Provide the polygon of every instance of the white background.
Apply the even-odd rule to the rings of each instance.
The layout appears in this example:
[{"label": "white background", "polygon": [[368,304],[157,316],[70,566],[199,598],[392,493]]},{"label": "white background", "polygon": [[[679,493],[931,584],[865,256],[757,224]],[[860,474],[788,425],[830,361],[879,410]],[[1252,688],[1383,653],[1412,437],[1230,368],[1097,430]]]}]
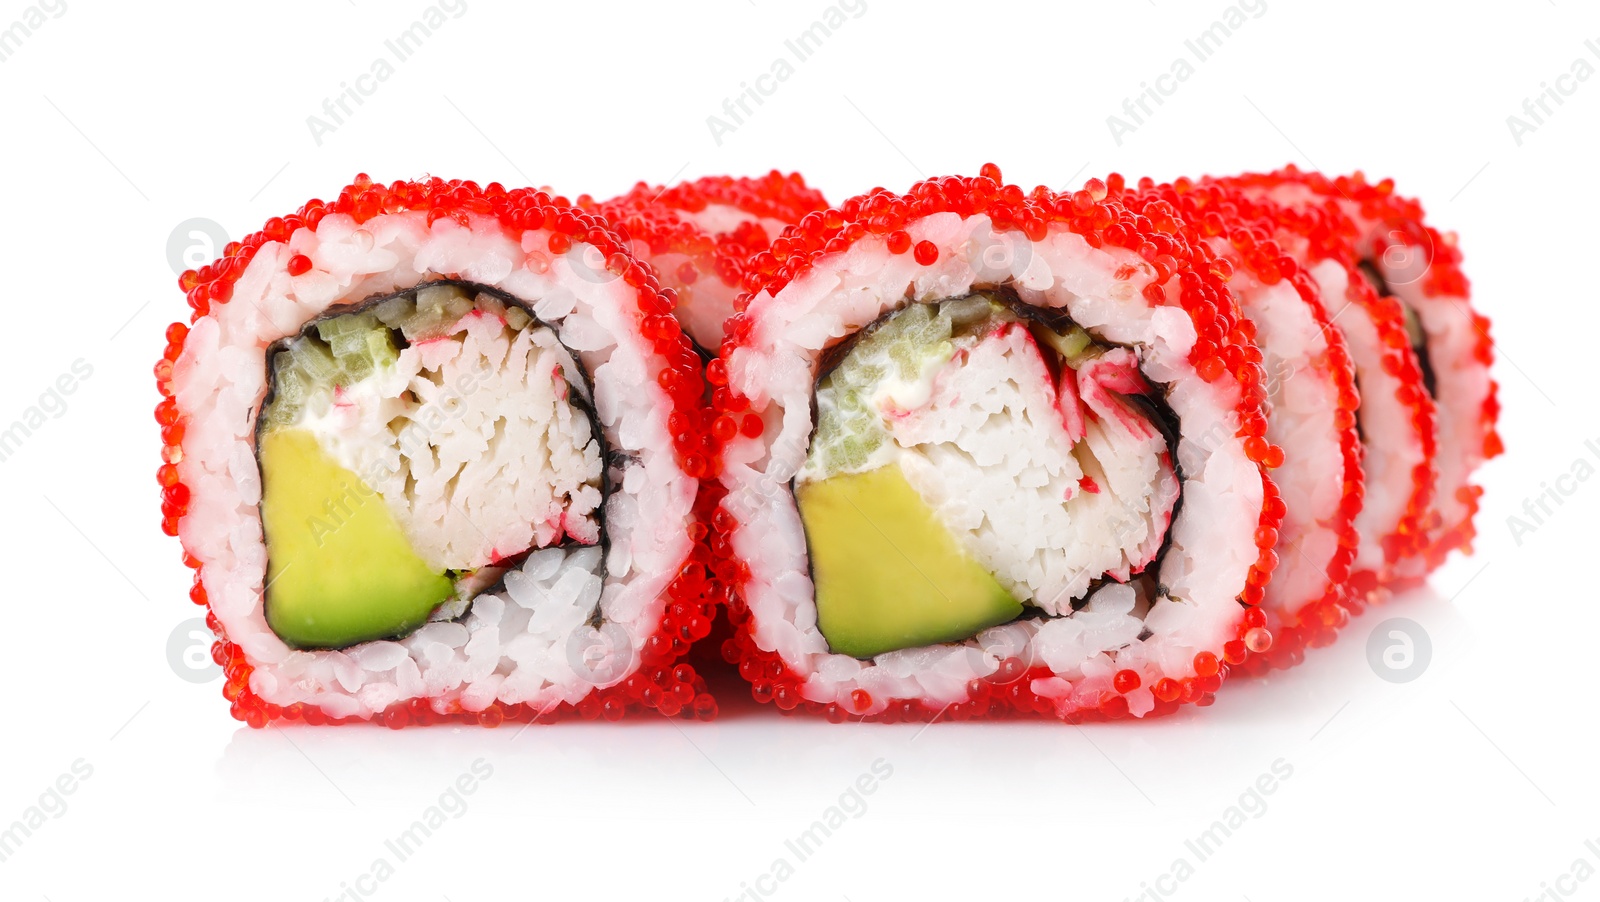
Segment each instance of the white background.
[{"label": "white background", "polygon": [[[1118,146],[1105,119],[1172,65],[1225,8],[1224,2],[865,4],[719,145],[705,122],[823,12],[824,2],[494,4],[470,0],[318,145],[306,123],[425,9],[413,3],[103,4],[71,0],[0,62],[0,253],[6,261],[0,428],[21,416],[79,358],[93,368],[61,410],[0,465],[5,615],[0,640],[0,829],[20,815],[80,759],[93,773],[0,867],[0,897],[92,901],[139,890],[164,898],[335,899],[478,758],[493,771],[454,818],[376,889],[376,899],[601,898],[735,899],[748,885],[785,899],[1021,898],[1136,899],[1147,884],[1179,899],[1530,899],[1549,889],[1600,900],[1600,851],[1595,754],[1595,549],[1600,480],[1563,480],[1564,504],[1519,541],[1506,520],[1581,460],[1600,468],[1594,385],[1598,78],[1561,83],[1575,92],[1518,145],[1505,119],[1581,58],[1600,68],[1600,15],[1571,0],[1522,4],[1266,3]],[[878,184],[904,189],[921,175],[974,171],[992,159],[1012,182],[1060,187],[1112,171],[1162,178],[1283,165],[1391,175],[1461,239],[1478,306],[1494,318],[1508,455],[1482,472],[1488,489],[1476,556],[1454,559],[1423,589],[1366,615],[1296,671],[1227,685],[1215,705],[1154,722],[1078,728],[1054,723],[833,726],[752,706],[737,681],[723,688],[724,717],[712,725],[644,721],[516,730],[247,729],[229,718],[218,680],[195,685],[168,656],[169,636],[195,615],[177,542],[159,534],[154,379],[165,324],[188,315],[166,253],[170,233],[189,218],[211,219],[236,238],[367,171],[382,181],[428,173],[610,196],[637,181],[798,168],[836,200]],[[1391,616],[1412,619],[1431,636],[1432,658],[1421,678],[1398,686],[1376,676],[1365,647],[1376,625]],[[893,769],[852,819],[802,863],[786,847],[876,763]],[[1206,861],[1187,847],[1277,763],[1293,772]],[[2,0],[0,31],[26,13],[22,0]],[[795,867],[787,880],[762,879],[782,857]],[[1158,881],[1182,858],[1194,873]]]}]

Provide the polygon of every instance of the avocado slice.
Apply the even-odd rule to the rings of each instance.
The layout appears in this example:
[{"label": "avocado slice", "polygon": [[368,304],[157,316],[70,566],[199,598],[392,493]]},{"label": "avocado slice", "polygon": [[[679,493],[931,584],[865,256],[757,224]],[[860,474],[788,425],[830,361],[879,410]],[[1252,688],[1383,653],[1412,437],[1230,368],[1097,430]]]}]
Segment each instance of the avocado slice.
[{"label": "avocado slice", "polygon": [[983,567],[968,555],[909,483],[899,466],[892,464],[865,472],[840,474],[798,485],[796,496],[809,547],[819,628],[833,652],[863,659],[894,650],[966,639],[989,627],[1010,621],[1021,615],[1022,605]]},{"label": "avocado slice", "polygon": [[268,554],[265,606],[268,624],[287,644],[299,648],[342,648],[368,640],[398,637],[422,625],[433,610],[453,594],[453,584],[446,574],[432,571],[414,550],[382,498],[351,471],[339,465],[320,447],[314,434],[303,428],[266,429],[260,437],[259,457],[263,479],[262,519]]}]

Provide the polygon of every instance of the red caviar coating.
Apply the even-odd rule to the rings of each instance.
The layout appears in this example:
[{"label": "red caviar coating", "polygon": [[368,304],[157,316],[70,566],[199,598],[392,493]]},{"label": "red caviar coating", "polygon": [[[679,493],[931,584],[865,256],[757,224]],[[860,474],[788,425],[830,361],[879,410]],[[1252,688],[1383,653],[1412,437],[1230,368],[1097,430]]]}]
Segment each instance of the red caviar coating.
[{"label": "red caviar coating", "polygon": [[[880,189],[847,200],[834,209],[808,215],[749,261],[737,314],[728,320],[720,357],[707,365],[708,382],[727,384],[725,359],[752,336],[752,324],[743,312],[754,294],[776,294],[822,259],[864,241],[881,241],[886,251],[897,254],[916,220],[936,213],[986,214],[997,229],[1019,231],[1036,241],[1062,228],[1080,235],[1092,247],[1115,245],[1137,251],[1154,279],[1145,293],[1151,302],[1179,307],[1189,315],[1199,336],[1190,356],[1191,365],[1209,382],[1229,375],[1238,382],[1239,435],[1247,441],[1261,470],[1264,498],[1257,533],[1275,536],[1285,514],[1283,503],[1265,468],[1268,461],[1281,461],[1282,451],[1266,441],[1265,377],[1252,326],[1241,315],[1224,282],[1232,267],[1213,265],[1220,259],[1165,199],[1128,194],[1121,175],[1089,180],[1081,191],[1056,193],[1042,187],[1030,193],[999,183],[999,169],[989,163],[976,178],[951,176],[920,181],[904,195]],[[1019,673],[1001,683],[976,679],[968,685],[966,701],[938,708],[917,699],[885,699],[888,706],[864,719],[885,722],[916,720],[1049,716],[1075,723],[1131,717],[1124,692],[1136,691],[1146,678],[1131,669],[1119,672],[1097,706],[1065,707],[1033,687],[1048,689],[1049,668],[1018,664]],[[755,626],[740,594],[751,572],[728,541],[739,524],[720,506],[712,520],[713,569],[734,633],[722,647],[725,660],[737,662],[757,701],[842,719],[835,706],[803,700],[803,680],[777,653],[764,650],[755,639]],[[1212,652],[1196,655],[1194,675],[1178,680],[1163,676],[1150,682],[1155,707],[1146,716],[1170,713],[1183,703],[1208,704],[1230,669]],[[1273,642],[1256,608],[1278,560],[1267,547],[1252,566],[1240,602],[1246,612],[1224,653],[1241,659],[1266,652]],[[933,265],[939,258],[938,246],[922,240],[912,247],[918,264]],[[1138,267],[1118,276],[1131,279]]]},{"label": "red caviar coating", "polygon": [[[1307,267],[1328,259],[1345,268],[1348,284],[1346,297],[1334,303],[1359,305],[1375,325],[1383,348],[1381,368],[1403,384],[1397,394],[1420,441],[1425,463],[1415,468],[1402,516],[1380,540],[1384,563],[1378,570],[1352,573],[1349,588],[1355,597],[1364,597],[1393,579],[1395,567],[1405,558],[1426,554],[1436,545],[1437,512],[1433,508],[1436,474],[1433,462],[1437,452],[1436,409],[1422,381],[1421,368],[1406,331],[1403,307],[1392,297],[1379,297],[1357,266],[1363,261],[1360,229],[1341,203],[1355,195],[1369,212],[1389,190],[1366,185],[1357,177],[1333,180],[1290,167],[1275,173],[1202,180],[1222,188],[1237,205],[1255,199],[1258,207],[1269,202],[1260,199],[1289,184],[1309,188],[1313,200],[1273,206],[1275,233],[1246,223],[1230,225],[1229,241],[1244,255],[1279,257],[1281,242],[1291,246],[1293,257]],[[1329,609],[1339,601],[1325,599],[1304,623],[1288,632],[1288,644],[1325,644],[1332,640],[1327,624],[1343,620]],[[1459,254],[1445,254],[1439,259],[1442,281],[1430,290],[1467,289],[1458,267]],[[1365,491],[1364,486],[1346,476],[1346,499]],[[1341,396],[1340,407],[1355,413],[1357,406]],[[1288,645],[1280,644],[1280,656],[1287,654]]]},{"label": "red caviar coating", "polygon": [[[1464,315],[1470,316],[1475,337],[1474,360],[1486,369],[1494,362],[1494,347],[1488,319],[1469,308],[1470,284],[1461,267],[1462,255],[1454,235],[1442,233],[1425,223],[1425,212],[1420,202],[1395,193],[1392,179],[1371,182],[1360,172],[1333,177],[1288,166],[1272,173],[1242,175],[1228,180],[1249,190],[1280,191],[1292,187],[1310,195],[1311,200],[1299,205],[1309,213],[1320,211],[1331,219],[1329,230],[1318,243],[1327,247],[1318,254],[1348,263],[1375,262],[1392,249],[1408,256],[1420,252],[1426,256],[1416,283],[1425,297],[1446,299]],[[1458,520],[1446,523],[1438,510],[1421,511],[1408,529],[1406,539],[1394,548],[1402,556],[1422,556],[1427,570],[1435,569],[1454,548],[1470,551],[1482,489],[1470,483],[1443,487],[1464,509]],[[1497,427],[1499,409],[1497,384],[1492,378],[1474,424],[1474,438],[1461,451],[1490,460],[1505,451]],[[1363,583],[1387,578],[1385,574],[1363,574]]]},{"label": "red caviar coating", "polygon": [[[744,283],[752,255],[769,249],[782,229],[827,206],[824,198],[797,173],[785,174],[774,170],[761,177],[708,176],[667,188],[640,182],[623,195],[600,203],[584,195],[577,199],[578,205],[603,217],[643,262],[685,255],[688,259],[664,269],[658,276],[685,305],[694,305],[698,293],[694,287],[703,276],[713,276],[731,291]],[[713,205],[731,207],[749,217],[726,231],[710,227],[695,218]]]},{"label": "red caviar coating", "polygon": [[[314,228],[329,214],[348,215],[360,223],[385,213],[425,212],[429,224],[445,217],[466,225],[475,217],[491,217],[512,234],[545,231],[549,248],[581,242],[592,246],[607,258],[607,267],[634,289],[641,317],[669,311],[673,301],[651,270],[638,264],[623,237],[612,231],[603,219],[545,191],[433,178],[382,185],[361,174],[331,202],[312,199],[291,215],[269,219],[263,229],[227,246],[221,259],[181,275],[178,282],[192,309],[191,323],[211,314],[213,304],[227,304],[237,281],[263,245],[287,241],[299,228]],[[669,587],[661,623],[641,648],[639,670],[620,684],[592,692],[575,705],[566,702],[548,710],[496,702],[479,712],[466,711],[455,701],[419,699],[398,703],[371,718],[392,728],[445,723],[470,723],[493,727],[507,721],[547,723],[565,719],[616,718],[652,709],[666,716],[703,720],[715,718],[718,706],[692,665],[679,662],[691,644],[710,633],[716,591],[707,575],[714,562],[704,539],[716,501],[701,493],[688,531],[696,540],[691,555]],[[704,388],[701,359],[671,316],[651,326],[653,349],[667,359],[663,380],[686,441],[673,441],[678,462],[691,477],[700,478],[713,471],[706,457],[691,450],[715,447],[700,406]],[[207,607],[207,623],[217,637],[212,656],[224,669],[223,693],[235,718],[258,729],[275,720],[300,720],[313,724],[353,722],[362,718],[333,718],[311,705],[276,706],[255,695],[250,688],[251,665],[241,647],[229,641],[210,605],[201,562],[185,546],[184,563],[197,571],[190,599]],[[186,417],[172,394],[172,372],[185,364],[182,353],[190,326],[177,322],[166,328],[167,349],[155,372],[162,399],[154,411],[164,442],[157,477],[162,488],[163,532],[177,537],[190,503],[191,487],[181,481],[182,440]],[[309,270],[310,260],[297,253],[283,264],[292,276]]]},{"label": "red caviar coating", "polygon": [[[1173,184],[1157,185],[1144,179],[1133,193],[1163,202],[1172,210],[1171,229],[1225,248],[1213,263],[1213,272],[1247,272],[1266,285],[1290,279],[1328,344],[1323,364],[1339,392],[1338,417],[1342,496],[1344,500],[1333,522],[1323,521],[1338,537],[1336,550],[1326,565],[1323,595],[1285,618],[1268,616],[1265,610],[1251,610],[1237,646],[1224,652],[1228,662],[1253,674],[1298,660],[1307,644],[1324,644],[1333,637],[1328,611],[1348,605],[1350,571],[1360,541],[1354,523],[1364,492],[1362,449],[1354,415],[1359,402],[1353,364],[1341,330],[1336,329],[1316,285],[1296,258],[1282,249],[1320,246],[1340,230],[1337,218],[1319,209],[1303,210],[1286,206],[1223,181],[1180,179]],[[1256,538],[1259,549],[1274,549],[1279,538],[1277,530],[1260,529]],[[1281,448],[1264,453],[1262,463],[1274,468],[1284,463]],[[1247,319],[1240,324],[1245,339],[1253,338],[1255,325]],[[1311,256],[1308,263],[1324,257]]]}]

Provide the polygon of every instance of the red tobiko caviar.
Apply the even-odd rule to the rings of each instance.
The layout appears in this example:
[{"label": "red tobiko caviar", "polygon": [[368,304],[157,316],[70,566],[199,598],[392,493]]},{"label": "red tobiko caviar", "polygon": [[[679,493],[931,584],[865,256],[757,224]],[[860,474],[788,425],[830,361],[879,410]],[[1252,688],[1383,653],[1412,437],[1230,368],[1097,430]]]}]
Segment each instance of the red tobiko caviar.
[{"label": "red tobiko caviar", "polygon": [[[1339,305],[1359,305],[1376,328],[1383,372],[1402,383],[1396,395],[1420,444],[1423,462],[1413,469],[1402,515],[1380,542],[1384,563],[1380,569],[1350,573],[1350,585],[1357,597],[1365,596],[1393,578],[1393,568],[1403,560],[1423,553],[1429,547],[1436,474],[1433,463],[1437,448],[1435,406],[1424,385],[1420,365],[1407,334],[1403,307],[1392,297],[1380,297],[1359,270],[1355,244],[1356,227],[1335,202],[1277,208],[1274,222],[1281,236],[1295,242],[1297,255],[1312,263],[1330,259],[1346,271],[1347,289]],[[1261,254],[1263,246],[1277,254],[1277,244],[1260,228],[1254,230],[1236,229],[1229,239],[1244,254]],[[1326,623],[1340,618],[1328,612],[1330,605],[1349,604],[1349,599],[1328,598],[1319,603],[1310,625],[1292,635],[1308,638],[1313,634],[1324,634],[1318,645],[1327,642]],[[1247,176],[1223,181],[1236,204],[1248,208],[1248,196],[1264,188],[1258,180],[1266,177]],[[1350,507],[1359,511],[1363,483],[1349,475],[1348,468],[1344,486],[1346,498],[1355,499]],[[1348,393],[1341,393],[1339,406],[1354,421],[1360,401],[1353,384]],[[1281,265],[1293,266],[1294,257]],[[1353,550],[1359,542],[1348,543]]]},{"label": "red tobiko caviar", "polygon": [[600,203],[586,196],[578,197],[578,205],[595,212],[611,224],[641,260],[655,264],[661,280],[674,291],[678,315],[691,337],[709,350],[720,344],[722,323],[732,311],[732,301],[748,275],[752,255],[772,248],[781,231],[826,206],[826,200],[797,173],[785,174],[775,170],[755,179],[712,175],[666,188],[641,182],[624,195]]},{"label": "red tobiko caviar", "polygon": [[[300,229],[315,229],[327,215],[349,216],[358,224],[383,214],[421,213],[429,224],[448,218],[465,226],[488,216],[512,233],[548,232],[545,246],[558,253],[581,241],[592,246],[634,292],[641,322],[651,318],[648,341],[666,361],[661,382],[674,406],[670,417],[680,428],[673,441],[676,460],[692,477],[713,473],[717,426],[700,407],[704,392],[701,358],[670,316],[674,299],[651,270],[633,260],[626,239],[612,231],[603,219],[545,191],[433,178],[380,184],[361,173],[331,201],[310,200],[294,213],[269,219],[261,230],[227,246],[221,259],[182,274],[177,281],[192,311],[190,323],[172,323],[165,332],[166,347],[154,370],[161,400],[154,409],[163,442],[157,480],[161,490],[162,530],[177,537],[191,509],[199,474],[186,472],[182,447],[189,419],[176,398],[175,385],[191,362],[184,353],[193,325],[232,300],[233,289],[259,251],[270,243],[286,243]],[[661,623],[639,651],[638,669],[621,683],[591,692],[580,701],[543,709],[497,702],[472,712],[454,700],[419,698],[393,704],[370,719],[389,727],[467,722],[492,728],[508,721],[548,723],[566,719],[616,718],[648,710],[683,719],[711,720],[718,706],[693,666],[680,660],[692,644],[709,633],[716,595],[709,573],[714,562],[704,540],[715,501],[703,494],[688,528],[694,549],[667,588]],[[211,656],[224,669],[223,693],[235,718],[257,729],[277,720],[298,720],[312,725],[360,722],[363,718],[332,716],[312,704],[273,705],[251,689],[252,666],[241,646],[231,641],[211,605],[204,560],[186,539],[183,563],[196,571],[190,600],[207,608],[206,622],[217,637]],[[315,264],[306,255],[293,254],[283,262],[287,275],[304,276]],[[804,195],[797,187],[770,201],[774,206]],[[735,419],[737,429],[758,428]]]},{"label": "red tobiko caviar", "polygon": [[1121,670],[1116,673],[1113,679],[1113,685],[1118,693],[1127,693],[1140,687],[1141,679],[1138,673],[1132,670]]},{"label": "red tobiko caviar", "polygon": [[[1170,210],[1170,224],[1193,239],[1208,243],[1222,255],[1212,261],[1212,272],[1228,280],[1238,271],[1266,286],[1288,281],[1305,304],[1306,311],[1328,345],[1319,367],[1337,393],[1334,424],[1338,434],[1342,502],[1331,519],[1319,520],[1319,526],[1336,535],[1335,550],[1323,566],[1325,577],[1322,595],[1297,610],[1270,619],[1261,609],[1251,609],[1238,637],[1225,647],[1226,662],[1254,674],[1298,658],[1307,644],[1322,644],[1333,635],[1327,623],[1345,621],[1327,612],[1349,605],[1348,576],[1360,541],[1354,523],[1365,493],[1360,437],[1356,427],[1357,395],[1354,366],[1342,333],[1336,328],[1316,285],[1301,262],[1326,259],[1339,244],[1333,238],[1340,230],[1337,216],[1319,208],[1299,210],[1219,181],[1182,179],[1163,186],[1144,179],[1133,193],[1144,198],[1153,220]],[[1275,553],[1279,530],[1261,527],[1255,541],[1263,556]],[[1275,469],[1285,463],[1282,448],[1258,449],[1264,466]],[[1254,341],[1257,325],[1247,318],[1237,325],[1239,343]],[[1226,367],[1220,359],[1202,371],[1220,373]],[[1315,631],[1306,629],[1307,622],[1318,625]]]},{"label": "red tobiko caviar", "polygon": [[[720,388],[712,403],[719,416],[748,408],[749,402],[721,389],[729,383],[726,361],[733,352],[753,341],[753,322],[744,312],[755,295],[774,296],[829,255],[841,253],[861,241],[876,240],[891,255],[911,253],[920,266],[937,265],[940,249],[931,241],[913,241],[912,223],[934,214],[986,215],[998,230],[1019,232],[1037,242],[1056,230],[1071,231],[1095,249],[1113,245],[1134,252],[1157,277],[1143,290],[1150,302],[1179,308],[1187,314],[1199,335],[1189,357],[1200,378],[1210,382],[1228,377],[1238,385],[1239,436],[1259,470],[1264,499],[1257,523],[1259,551],[1239,600],[1245,615],[1221,652],[1196,655],[1194,675],[1178,679],[1123,669],[1116,672],[1097,701],[1078,707],[1050,695],[1054,673],[1042,665],[1008,661],[988,680],[970,680],[965,701],[939,708],[918,699],[875,698],[856,689],[845,702],[825,704],[805,700],[805,680],[778,654],[761,647],[744,593],[750,587],[750,569],[732,547],[739,524],[725,507],[712,518],[712,571],[722,587],[734,635],[722,645],[724,659],[737,665],[757,701],[820,714],[831,720],[858,719],[885,721],[1051,716],[1075,723],[1131,717],[1127,693],[1149,691],[1155,705],[1145,716],[1167,714],[1186,703],[1208,704],[1234,664],[1271,648],[1273,639],[1257,606],[1279,560],[1273,548],[1286,508],[1267,471],[1283,463],[1283,451],[1266,440],[1266,387],[1261,353],[1254,343],[1254,326],[1242,317],[1225,284],[1235,266],[1215,253],[1172,203],[1158,197],[1134,198],[1120,174],[1088,181],[1080,191],[1057,193],[1041,187],[1029,192],[1001,183],[999,168],[988,163],[975,178],[953,176],[923,180],[901,195],[879,188],[825,211],[810,213],[747,263],[736,315],[728,320],[719,358],[707,364],[707,382]],[[713,434],[724,446],[761,434],[745,430],[725,441],[726,427]],[[1131,268],[1117,278],[1131,278],[1138,269]],[[879,709],[862,718],[864,706]]]},{"label": "red tobiko caviar", "polygon": [[[1489,320],[1470,308],[1470,285],[1461,267],[1462,256],[1454,233],[1441,233],[1427,224],[1421,203],[1395,193],[1393,180],[1369,181],[1361,172],[1334,177],[1289,166],[1271,173],[1242,175],[1227,180],[1251,191],[1294,197],[1297,208],[1325,213],[1332,223],[1320,240],[1316,256],[1337,259],[1348,265],[1362,264],[1365,273],[1381,273],[1376,288],[1403,296],[1428,334],[1447,331],[1453,321],[1469,320],[1474,340],[1469,353],[1425,341],[1427,353],[1459,354],[1453,359],[1431,361],[1433,372],[1440,374],[1437,420],[1449,440],[1437,450],[1454,458],[1454,465],[1439,468],[1452,474],[1453,482],[1438,485],[1430,510],[1417,512],[1421,522],[1408,524],[1405,537],[1391,546],[1400,556],[1405,580],[1417,579],[1441,563],[1452,549],[1470,550],[1481,489],[1468,481],[1477,465],[1504,452],[1497,426],[1499,407],[1495,380],[1468,380],[1454,374],[1488,370],[1494,359]],[[1387,574],[1359,574],[1367,592]]]}]

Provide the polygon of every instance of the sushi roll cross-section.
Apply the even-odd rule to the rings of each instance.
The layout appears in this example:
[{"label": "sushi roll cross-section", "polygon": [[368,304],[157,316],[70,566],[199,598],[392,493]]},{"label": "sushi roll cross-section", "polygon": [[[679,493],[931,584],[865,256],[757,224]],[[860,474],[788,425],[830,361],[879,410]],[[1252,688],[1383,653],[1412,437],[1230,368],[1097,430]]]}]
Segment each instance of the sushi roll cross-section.
[{"label": "sushi roll cross-section", "polygon": [[257,727],[279,717],[319,723],[377,719],[391,726],[438,721],[614,717],[645,708],[676,716],[711,717],[716,707],[695,669],[679,660],[711,624],[698,482],[708,469],[701,435],[674,436],[700,419],[701,361],[671,315],[674,299],[600,219],[542,191],[431,180],[383,185],[360,177],[332,202],[314,201],[227,249],[223,259],[182,276],[195,318],[168,329],[169,347],[155,373],[162,393],[164,528],[180,537],[196,578],[193,598],[207,607],[235,716]]},{"label": "sushi roll cross-section", "polygon": [[762,428],[729,436],[721,447],[723,499],[714,523],[718,574],[734,586],[735,635],[724,647],[760,700],[828,715],[886,720],[1041,713],[1073,721],[1166,713],[1184,702],[1207,703],[1231,668],[1272,645],[1261,603],[1272,572],[1283,503],[1265,469],[1281,464],[1283,451],[1268,440],[1262,360],[1205,244],[1185,238],[1172,206],[1158,200],[1130,208],[1118,177],[1067,195],[1008,186],[987,166],[982,176],[922,181],[904,196],[880,189],[806,218],[751,261],[752,285],[708,374],[720,417],[758,417]]},{"label": "sushi roll cross-section", "polygon": [[[1090,583],[1106,574],[1126,584],[1158,556],[1179,492],[1163,418],[1171,416],[1138,371],[1130,349],[1103,347],[1063,318],[1052,327],[1013,297],[1008,305],[996,291],[898,309],[860,332],[818,385],[817,420],[805,462],[795,479],[795,497],[807,534],[820,630],[832,649],[861,659],[897,649],[963,639],[1021,616],[1024,606],[1058,616],[1089,596]],[[1140,580],[1116,596],[1149,602],[1156,589]]]},{"label": "sushi roll cross-section", "polygon": [[[599,592],[603,445],[586,376],[552,329],[486,291],[474,293],[450,282],[366,302],[363,310],[320,318],[272,354],[273,373],[256,440],[262,476],[262,520],[269,564],[264,599],[267,622],[285,642],[300,648],[344,648],[363,641],[405,637],[437,613],[464,614],[476,594],[513,572],[583,573],[566,619],[588,617]],[[518,566],[537,551],[539,566]]]}]

